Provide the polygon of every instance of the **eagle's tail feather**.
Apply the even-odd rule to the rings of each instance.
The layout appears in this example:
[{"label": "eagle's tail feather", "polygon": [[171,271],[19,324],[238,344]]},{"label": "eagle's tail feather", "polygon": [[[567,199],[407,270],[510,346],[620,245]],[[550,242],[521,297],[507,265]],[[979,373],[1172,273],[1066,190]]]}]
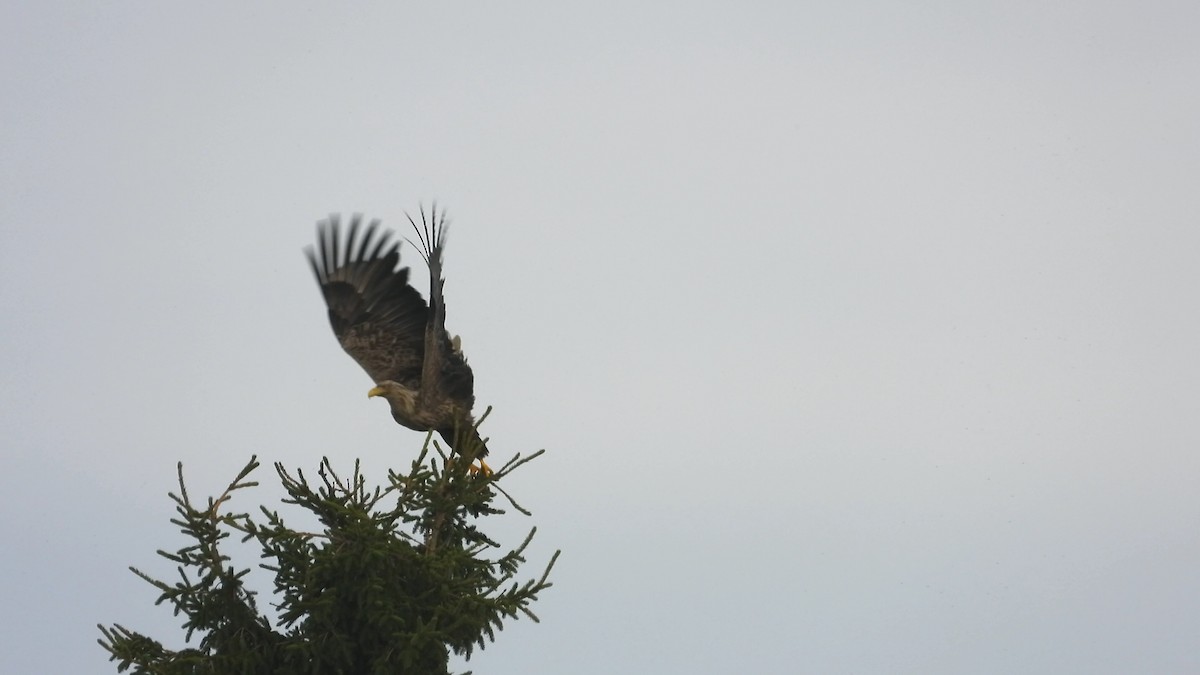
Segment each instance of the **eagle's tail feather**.
[{"label": "eagle's tail feather", "polygon": [[472,462],[478,459],[482,471],[487,475],[491,475],[492,471],[483,458],[488,455],[489,450],[486,445],[486,441],[480,436],[476,425],[471,425],[464,428],[439,430],[439,434],[445,443],[456,453]]}]

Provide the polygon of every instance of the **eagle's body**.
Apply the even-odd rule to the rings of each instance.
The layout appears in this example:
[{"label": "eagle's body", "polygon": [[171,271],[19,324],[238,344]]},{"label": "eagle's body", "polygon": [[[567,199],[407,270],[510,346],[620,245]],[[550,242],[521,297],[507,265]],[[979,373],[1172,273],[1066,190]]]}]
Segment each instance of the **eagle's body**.
[{"label": "eagle's body", "polygon": [[434,210],[427,221],[422,209],[420,227],[410,218],[417,232],[430,273],[430,301],[428,305],[408,282],[409,269],[399,265],[399,242],[389,243],[391,231],[376,237],[379,220],[372,221],[360,235],[361,216],[352,217],[345,242],[341,242],[337,217],[319,223],[317,248],[306,250],[327,305],[332,329],[343,348],[377,384],[368,394],[388,399],[395,421],[417,431],[437,431],[451,448],[462,451],[461,442],[469,443],[472,455],[481,458],[488,452],[475,430],[473,415],[473,374],[457,343],[445,330],[444,281],[441,270],[444,240],[445,217]]}]

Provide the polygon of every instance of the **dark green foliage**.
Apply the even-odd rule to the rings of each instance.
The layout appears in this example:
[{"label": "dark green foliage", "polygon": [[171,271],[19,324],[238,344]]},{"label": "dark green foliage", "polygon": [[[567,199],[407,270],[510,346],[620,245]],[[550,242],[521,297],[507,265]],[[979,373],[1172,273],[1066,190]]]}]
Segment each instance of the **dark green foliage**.
[{"label": "dark green foliage", "polygon": [[[198,636],[196,647],[173,652],[157,641],[118,625],[103,627],[101,643],[122,672],[171,675],[209,673],[299,674],[448,673],[449,653],[468,656],[494,639],[504,620],[522,614],[538,621],[528,607],[550,583],[546,580],[558,554],[554,553],[539,580],[514,581],[536,527],[520,546],[495,559],[483,555],[500,547],[477,527],[483,517],[504,513],[492,505],[498,491],[515,508],[527,514],[496,483],[528,460],[516,457],[492,476],[469,472],[465,458],[449,457],[428,441],[406,475],[389,472],[387,486],[368,488],[356,462],[353,474],[343,480],[325,458],[312,482],[300,470],[293,476],[278,463],[274,467],[289,496],[284,502],[311,511],[321,522],[321,532],[300,532],[288,527],[278,512],[262,508],[259,517],[226,511],[234,491],[258,485],[246,479],[260,464],[253,457],[222,495],[199,509],[190,501],[179,466],[179,495],[171,494],[179,517],[172,520],[193,543],[174,553],[158,552],[178,565],[180,577],[173,585],[132,569],[162,592],[158,602],[169,602],[184,619],[187,643]],[[262,547],[263,567],[275,575],[276,626],[258,611],[255,596],[242,582],[249,569],[238,570],[218,546],[234,532]]]}]

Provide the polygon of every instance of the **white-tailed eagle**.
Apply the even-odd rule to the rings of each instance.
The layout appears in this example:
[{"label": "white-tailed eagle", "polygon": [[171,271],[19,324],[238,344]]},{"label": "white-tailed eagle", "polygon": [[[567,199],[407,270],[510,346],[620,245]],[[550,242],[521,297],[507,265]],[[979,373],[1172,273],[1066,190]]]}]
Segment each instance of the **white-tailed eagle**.
[{"label": "white-tailed eagle", "polygon": [[377,236],[379,220],[372,220],[362,232],[362,216],[352,217],[343,243],[337,216],[318,223],[316,249],[305,249],[324,297],[333,331],[344,350],[363,368],[376,384],[368,396],[381,396],[389,402],[394,419],[403,426],[420,431],[436,431],[452,449],[471,458],[478,458],[486,473],[490,471],[482,460],[488,451],[476,428],[472,410],[474,402],[473,374],[461,350],[459,341],[445,330],[442,265],[446,218],[434,208],[427,217],[422,208],[420,225],[409,215],[430,274],[430,300],[428,304],[408,282],[409,268],[400,266],[399,242],[392,242],[390,230]]}]

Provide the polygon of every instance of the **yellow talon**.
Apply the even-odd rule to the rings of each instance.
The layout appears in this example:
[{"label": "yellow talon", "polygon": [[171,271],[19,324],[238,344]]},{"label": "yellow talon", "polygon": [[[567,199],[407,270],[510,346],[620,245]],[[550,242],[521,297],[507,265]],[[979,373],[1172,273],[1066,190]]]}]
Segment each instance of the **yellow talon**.
[{"label": "yellow talon", "polygon": [[482,458],[478,459],[479,465],[477,468],[473,463],[468,469],[470,473],[474,474],[482,471],[485,477],[489,477],[493,475],[493,471]]}]

